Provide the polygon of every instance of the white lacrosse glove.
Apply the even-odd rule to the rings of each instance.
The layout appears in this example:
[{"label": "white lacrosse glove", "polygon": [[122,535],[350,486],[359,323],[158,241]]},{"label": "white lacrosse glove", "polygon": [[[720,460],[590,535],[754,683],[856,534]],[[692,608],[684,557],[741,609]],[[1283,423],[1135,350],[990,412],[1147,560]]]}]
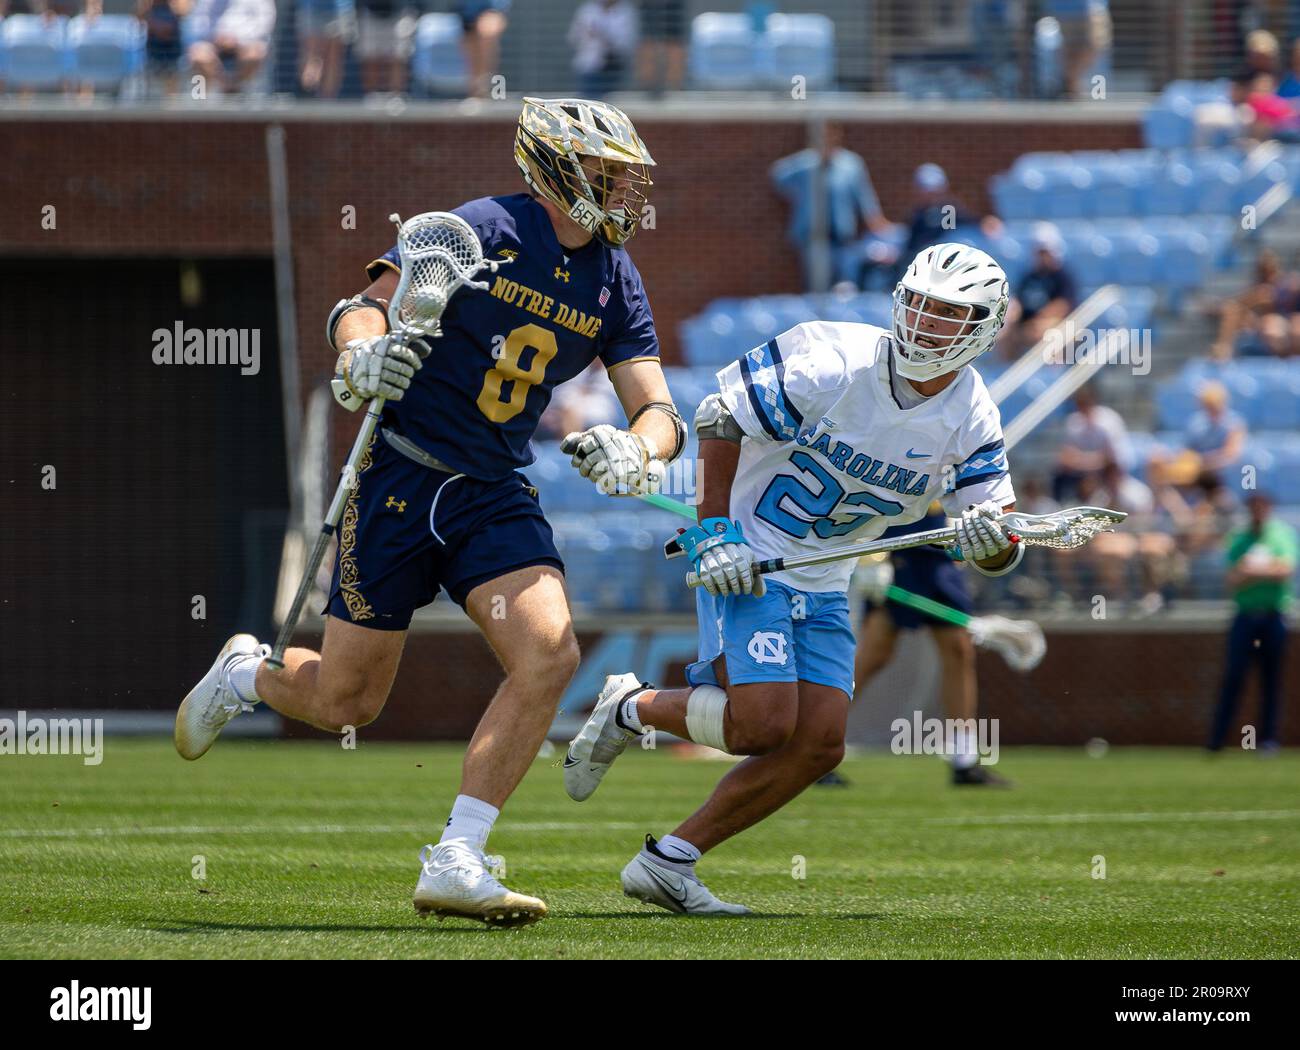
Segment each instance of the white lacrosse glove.
[{"label": "white lacrosse glove", "polygon": [[765,592],[765,583],[762,575],[753,570],[758,560],[744,536],[740,524],[725,518],[709,518],[680,534],[678,541],[690,558],[701,585],[711,596],[750,595],[761,597]]},{"label": "white lacrosse glove", "polygon": [[893,570],[892,563],[887,555],[869,555],[860,559],[853,577],[854,589],[859,596],[878,605],[886,602],[888,589],[893,582]]},{"label": "white lacrosse glove", "polygon": [[566,435],[560,446],[562,451],[572,456],[571,462],[583,477],[589,478],[604,493],[610,495],[639,495],[657,492],[663,480],[665,470],[663,462],[653,456],[647,443],[640,435],[604,423],[587,430]]},{"label": "white lacrosse glove", "polygon": [[979,504],[969,506],[954,523],[957,533],[958,545],[964,561],[974,562],[993,558],[1013,545],[1007,532],[999,522],[1003,510],[994,502],[990,500]]},{"label": "white lacrosse glove", "polygon": [[345,408],[354,411],[365,401],[378,397],[391,401],[400,400],[409,387],[412,378],[422,365],[421,357],[414,348],[400,344],[390,333],[379,336],[350,340],[338,360],[335,377],[331,384],[335,399]]}]

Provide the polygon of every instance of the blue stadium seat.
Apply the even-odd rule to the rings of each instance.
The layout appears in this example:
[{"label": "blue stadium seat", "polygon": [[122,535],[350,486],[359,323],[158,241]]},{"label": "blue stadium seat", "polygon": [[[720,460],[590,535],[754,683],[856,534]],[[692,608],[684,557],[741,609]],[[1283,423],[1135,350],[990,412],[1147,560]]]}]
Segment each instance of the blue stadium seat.
[{"label": "blue stadium seat", "polygon": [[67,29],[67,44],[71,52],[72,75],[77,82],[90,84],[99,89],[118,89],[130,78],[139,74],[144,67],[146,30],[143,22],[129,15],[103,15],[92,20],[80,15],[71,19]]},{"label": "blue stadium seat", "polygon": [[691,79],[696,87],[717,90],[742,90],[756,85],[760,75],[759,35],[755,32],[751,19],[745,14],[710,13],[696,15],[691,24],[688,58]]},{"label": "blue stadium seat", "polygon": [[437,94],[461,95],[468,89],[468,69],[461,46],[462,24],[459,16],[449,13],[431,13],[421,16],[416,25],[414,52],[412,58],[412,76],[416,83],[426,91]]},{"label": "blue stadium seat", "polygon": [[772,87],[790,91],[793,76],[803,76],[808,88],[827,89],[833,87],[835,79],[834,23],[823,14],[774,14],[767,18],[762,47],[762,60],[765,76]]},{"label": "blue stadium seat", "polygon": [[0,21],[0,48],[4,54],[5,78],[10,88],[59,88],[69,73],[67,42],[67,18],[60,17],[47,24],[39,15],[14,14]]}]

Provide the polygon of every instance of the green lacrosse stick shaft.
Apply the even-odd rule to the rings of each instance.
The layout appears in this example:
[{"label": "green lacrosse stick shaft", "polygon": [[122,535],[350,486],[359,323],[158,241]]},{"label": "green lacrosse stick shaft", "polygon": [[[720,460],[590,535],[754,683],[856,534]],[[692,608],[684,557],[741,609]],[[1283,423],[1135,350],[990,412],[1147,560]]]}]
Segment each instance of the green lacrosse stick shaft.
[{"label": "green lacrosse stick shaft", "polygon": [[[958,626],[968,626],[973,618],[970,614],[949,607],[924,596],[915,594],[891,583],[886,592],[886,596],[890,599]],[[694,508],[671,498],[657,494],[639,494],[638,498],[651,505],[694,521],[698,520]]]}]

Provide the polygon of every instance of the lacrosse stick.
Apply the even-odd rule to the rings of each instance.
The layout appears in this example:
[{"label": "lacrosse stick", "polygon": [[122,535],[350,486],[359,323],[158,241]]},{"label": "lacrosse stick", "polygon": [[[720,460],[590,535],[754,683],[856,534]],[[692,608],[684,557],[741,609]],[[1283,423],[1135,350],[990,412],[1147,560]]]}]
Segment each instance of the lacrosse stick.
[{"label": "lacrosse stick", "polygon": [[[1018,621],[995,615],[975,616],[906,590],[892,583],[885,592],[888,599],[929,614],[938,619],[969,629],[975,644],[998,652],[1014,670],[1027,671],[1039,664],[1046,652],[1045,638],[1039,625],[1031,621]],[[696,520],[696,511],[687,505],[660,494],[643,494],[639,497],[646,503],[690,519]],[[665,551],[667,557],[672,558],[684,553],[678,542],[674,539],[668,541]]]},{"label": "lacrosse stick", "polygon": [[[1127,515],[1122,512],[1096,507],[1075,507],[1043,515],[1012,512],[1000,516],[998,522],[1011,533],[1012,542],[1068,550],[1084,546],[1098,533],[1124,520]],[[896,537],[837,547],[804,555],[761,560],[754,564],[754,571],[763,574],[848,559],[856,559],[864,555],[898,550],[927,545],[953,546],[957,541],[956,526],[947,527]],[[693,571],[686,574],[686,582],[689,587],[700,586],[699,576]]]},{"label": "lacrosse stick", "polygon": [[[482,268],[495,273],[499,263],[484,260],[481,243],[469,224],[457,215],[443,212],[426,212],[402,222],[396,213],[389,217],[398,227],[400,279],[388,310],[389,327],[397,341],[427,356],[429,349],[420,339],[441,336],[440,318],[453,294],[462,286],[487,291],[488,284],[473,279]],[[295,595],[267,663],[274,669],[283,668],[283,658],[330,542],[341,519],[346,500],[356,481],[357,465],[369,445],[385,405],[385,399],[377,397],[372,399],[342,472],[334,496]]]}]

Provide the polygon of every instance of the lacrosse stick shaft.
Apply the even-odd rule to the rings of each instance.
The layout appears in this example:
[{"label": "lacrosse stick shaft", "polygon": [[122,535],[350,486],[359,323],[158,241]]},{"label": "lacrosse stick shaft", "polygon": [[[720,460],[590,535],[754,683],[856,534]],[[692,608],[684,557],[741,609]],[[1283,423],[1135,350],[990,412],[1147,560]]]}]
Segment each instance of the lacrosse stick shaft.
[{"label": "lacrosse stick shaft", "polygon": [[341,472],[339,482],[325,519],[305,568],[292,604],[277,636],[272,653],[266,663],[276,671],[283,667],[283,655],[290,642],[307,600],[314,586],[315,578],[340,520],[348,495],[354,484],[357,466],[372,438],[385,403],[383,398],[373,398],[370,403],[349,456]]},{"label": "lacrosse stick shaft", "polygon": [[[968,614],[949,607],[923,596],[914,594],[892,583],[885,594],[890,599],[959,626],[968,626],[973,617]],[[648,504],[673,513],[693,521],[697,519],[697,513],[693,508],[669,497],[658,494],[640,494],[639,498]]]}]

